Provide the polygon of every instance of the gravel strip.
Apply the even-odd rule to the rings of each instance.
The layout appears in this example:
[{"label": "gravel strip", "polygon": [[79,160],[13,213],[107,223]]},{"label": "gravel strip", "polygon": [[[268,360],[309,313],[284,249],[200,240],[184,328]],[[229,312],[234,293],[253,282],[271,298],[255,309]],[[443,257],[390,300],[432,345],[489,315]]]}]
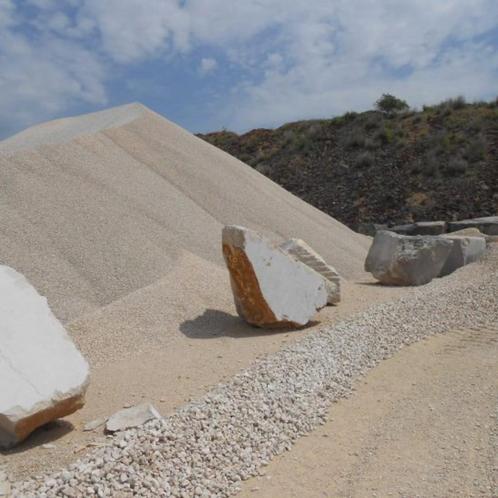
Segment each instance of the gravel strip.
[{"label": "gravel strip", "polygon": [[490,447],[488,467],[488,478],[491,485],[492,493],[492,498],[498,497],[498,399],[497,404],[494,416],[491,422],[490,427]]},{"label": "gravel strip", "polygon": [[258,474],[273,457],[289,449],[297,438],[308,433],[325,421],[330,403],[351,392],[353,380],[402,347],[429,335],[464,327],[477,327],[496,321],[498,314],[498,275],[495,248],[488,261],[465,268],[455,274],[414,291],[410,296],[391,303],[379,305],[332,328],[325,329],[259,361],[224,385],[220,385],[198,401],[190,403],[168,418],[151,422],[139,429],[129,430],[109,439],[109,445],[93,452],[61,472],[35,478],[15,485],[15,496],[70,496],[123,496],[224,497],[237,493],[241,481]]}]

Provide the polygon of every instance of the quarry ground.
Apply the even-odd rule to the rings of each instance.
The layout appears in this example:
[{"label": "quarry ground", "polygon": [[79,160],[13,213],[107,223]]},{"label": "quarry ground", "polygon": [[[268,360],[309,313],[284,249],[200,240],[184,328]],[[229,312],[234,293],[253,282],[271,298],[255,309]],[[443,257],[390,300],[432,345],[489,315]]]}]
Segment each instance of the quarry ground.
[{"label": "quarry ground", "polygon": [[[333,404],[326,423],[306,437],[299,439],[291,450],[274,459],[258,477],[249,479],[243,485],[240,496],[284,497],[459,496],[498,496],[498,327],[492,326],[458,329],[423,340],[405,348],[373,369],[364,377],[357,381],[352,395]],[[13,477],[20,479],[67,465],[106,439],[101,432],[81,432],[83,425],[93,419],[108,415],[121,407],[149,400],[165,415],[192,398],[200,397],[214,384],[225,381],[260,357],[313,332],[317,328],[352,316],[374,304],[409,296],[413,290],[379,286],[367,280],[346,284],[344,290],[345,304],[327,308],[320,313],[321,323],[300,331],[272,333],[260,333],[241,324],[233,313],[210,311],[188,324],[189,333],[170,334],[167,349],[135,351],[130,343],[130,355],[110,357],[104,362],[97,361],[86,407],[63,423],[46,430],[39,431],[15,452],[2,457]],[[48,442],[56,447],[43,448]]]},{"label": "quarry ground", "polygon": [[358,383],[352,396],[332,405],[327,423],[306,437],[299,440],[291,451],[278,457],[266,467],[264,476],[246,481],[240,497],[389,497],[447,497],[498,496],[498,327],[491,328],[459,330],[424,340],[402,350],[392,358],[383,362]]},{"label": "quarry ground", "polygon": [[[101,428],[93,433],[82,430],[86,423],[107,416],[124,407],[147,401],[152,403],[162,415],[166,415],[190,400],[198,398],[216,384],[227,380],[241,370],[247,367],[262,355],[278,351],[282,346],[312,333],[322,326],[335,323],[366,309],[373,304],[388,301],[410,293],[410,289],[378,286],[368,275],[358,283],[343,283],[343,302],[338,306],[326,307],[320,312],[314,325],[301,330],[269,332],[245,325],[237,316],[232,301],[226,301],[224,309],[212,309],[165,331],[159,347],[157,337],[152,341],[137,344],[137,339],[132,335],[123,333],[122,328],[118,326],[113,337],[107,337],[104,343],[86,327],[80,329],[76,323],[68,327],[92,366],[92,378],[85,407],[63,421],[38,431],[12,452],[0,456],[0,460],[7,463],[10,474],[18,480],[43,471],[55,470],[81,456],[105,438]],[[46,448],[46,444],[56,446]]]}]

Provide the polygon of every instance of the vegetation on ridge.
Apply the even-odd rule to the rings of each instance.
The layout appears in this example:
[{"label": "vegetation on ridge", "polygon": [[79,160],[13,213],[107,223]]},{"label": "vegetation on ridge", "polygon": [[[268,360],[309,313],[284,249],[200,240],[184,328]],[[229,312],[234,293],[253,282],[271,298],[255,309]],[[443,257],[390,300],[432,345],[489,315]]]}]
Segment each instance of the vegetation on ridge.
[{"label": "vegetation on ridge", "polygon": [[498,210],[498,101],[491,102],[466,103],[462,97],[447,100],[437,105],[424,107],[419,111],[407,109],[407,103],[385,93],[376,103],[377,110],[360,113],[350,112],[332,119],[312,120],[286,124],[276,129],[257,129],[241,135],[228,131],[205,134],[200,137],[240,159],[296,195],[353,228],[362,222],[389,222],[400,223],[420,220],[457,219],[495,214]]}]

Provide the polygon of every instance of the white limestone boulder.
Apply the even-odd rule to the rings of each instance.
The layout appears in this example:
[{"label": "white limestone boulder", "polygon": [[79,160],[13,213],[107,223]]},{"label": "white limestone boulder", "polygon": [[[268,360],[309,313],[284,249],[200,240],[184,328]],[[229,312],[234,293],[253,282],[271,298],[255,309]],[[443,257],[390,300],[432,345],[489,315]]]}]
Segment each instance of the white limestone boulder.
[{"label": "white limestone boulder", "polygon": [[446,234],[443,238],[453,241],[453,247],[441,271],[439,276],[444,276],[453,272],[463,266],[479,259],[486,250],[486,241],[484,237],[476,236],[465,236],[450,234]]},{"label": "white limestone boulder", "polygon": [[223,254],[230,273],[231,284],[237,311],[248,323],[261,327],[272,328],[290,326],[304,326],[311,320],[316,312],[327,304],[327,294],[325,281],[323,277],[296,259],[290,256],[255,232],[239,226],[226,226],[222,233]]},{"label": "white limestone boulder", "polygon": [[388,231],[380,231],[376,235],[370,248],[365,264],[365,270],[369,272],[382,283],[390,285],[410,286],[426,284],[439,275],[452,249],[453,241],[441,237],[423,236],[404,236]]},{"label": "white limestone boulder", "polygon": [[285,252],[295,257],[304,264],[321,275],[326,280],[327,300],[328,304],[336,304],[340,302],[340,277],[335,268],[327,264],[323,258],[302,239],[292,238],[280,245],[280,248]]},{"label": "white limestone boulder", "polygon": [[24,439],[36,428],[52,420],[69,415],[83,406],[85,393],[89,379],[89,366],[70,338],[64,328],[51,311],[45,298],[39,295],[23,276],[7,266],[0,266],[0,447],[5,448],[11,447]]}]

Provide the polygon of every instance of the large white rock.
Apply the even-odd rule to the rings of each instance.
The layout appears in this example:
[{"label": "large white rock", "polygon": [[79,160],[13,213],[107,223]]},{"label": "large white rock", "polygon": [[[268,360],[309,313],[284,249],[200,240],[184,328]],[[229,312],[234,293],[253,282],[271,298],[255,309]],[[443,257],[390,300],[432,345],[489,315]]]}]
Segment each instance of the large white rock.
[{"label": "large white rock", "polygon": [[0,266],[0,447],[6,448],[12,446],[26,438],[34,429],[50,421],[72,413],[83,406],[85,393],[89,378],[89,367],[61,324],[52,313],[45,298],[39,295],[24,277],[9,267]]},{"label": "large white rock", "polygon": [[399,235],[389,231],[378,231],[375,237],[366,259],[365,270],[371,272],[376,279],[385,284],[392,285],[421,285],[429,282],[439,275],[452,249],[453,241],[441,237],[423,236],[409,236]]},{"label": "large white rock", "polygon": [[324,278],[259,235],[255,232],[239,226],[226,226],[222,233],[223,254],[230,273],[232,289],[237,311],[248,323],[262,327],[303,326],[309,322],[317,311],[327,304],[327,293]]},{"label": "large white rock", "polygon": [[302,239],[292,238],[280,245],[280,248],[285,252],[295,257],[304,264],[324,277],[326,281],[326,285],[328,304],[336,304],[340,302],[340,277],[335,268],[327,264],[323,258]]},{"label": "large white rock", "polygon": [[486,249],[486,241],[484,237],[476,236],[462,236],[451,234],[446,234],[443,238],[453,241],[453,247],[440,273],[440,276],[444,276],[453,272],[463,266],[479,259]]}]

